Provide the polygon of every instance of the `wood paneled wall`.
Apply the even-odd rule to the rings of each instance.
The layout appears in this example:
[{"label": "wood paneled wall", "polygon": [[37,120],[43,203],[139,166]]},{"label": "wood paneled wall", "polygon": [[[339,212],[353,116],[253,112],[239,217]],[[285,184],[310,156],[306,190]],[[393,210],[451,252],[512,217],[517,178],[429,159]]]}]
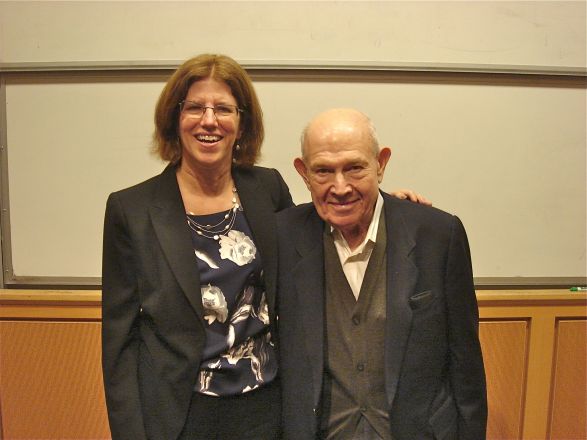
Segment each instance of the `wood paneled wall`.
[{"label": "wood paneled wall", "polygon": [[100,324],[100,292],[28,292],[0,291],[0,416],[2,421],[1,440],[51,440],[56,439],[94,440],[111,438],[106,413],[101,369]]},{"label": "wood paneled wall", "polygon": [[477,292],[480,314],[480,337],[484,357],[488,387],[489,418],[488,423],[488,439],[501,440],[517,439],[532,440],[587,440],[586,384],[587,368],[586,345],[587,295],[558,291],[531,290],[527,291],[481,291]]},{"label": "wood paneled wall", "polygon": [[587,439],[587,423],[585,419],[585,414],[587,410],[587,377],[585,369],[585,360],[587,356],[586,348],[587,322],[583,320],[575,320],[559,319],[557,323],[554,358],[551,389],[550,412],[550,432],[551,438],[562,439]]},{"label": "wood paneled wall", "polygon": [[[0,290],[0,440],[62,439],[91,440],[110,438],[105,408],[100,359],[100,292],[90,291],[61,292]],[[488,438],[497,440],[520,439],[587,440],[587,351],[587,294],[556,291],[478,291],[481,321],[480,335],[487,375],[489,407]]]},{"label": "wood paneled wall", "polygon": [[527,340],[528,322],[520,319],[520,321],[490,321],[482,322],[480,326],[480,338],[482,345],[485,366],[500,366],[487,371],[486,375],[488,387],[490,416],[488,420],[488,431],[493,439],[519,439],[522,432],[523,413],[525,390],[525,378],[528,342]]},{"label": "wood paneled wall", "polygon": [[110,439],[105,407],[102,378],[100,368],[100,322],[78,322],[2,321],[0,325],[0,398],[2,402],[2,416],[5,439]]}]

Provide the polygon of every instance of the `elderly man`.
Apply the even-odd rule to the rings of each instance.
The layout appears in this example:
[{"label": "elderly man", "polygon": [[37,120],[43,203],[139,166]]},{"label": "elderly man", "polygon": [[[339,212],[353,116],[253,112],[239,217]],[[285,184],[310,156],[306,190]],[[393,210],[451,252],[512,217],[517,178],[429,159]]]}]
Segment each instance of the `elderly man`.
[{"label": "elderly man", "polygon": [[485,438],[487,411],[484,369],[478,335],[478,316],[467,237],[459,218],[436,209],[392,198],[378,190],[391,152],[387,147],[379,148],[373,125],[365,115],[353,109],[333,109],[318,115],[306,128],[302,136],[302,156],[293,163],[310,191],[313,202],[283,211],[278,217],[279,265],[278,301],[284,438],[294,440],[335,439],[378,439],[411,440],[440,439],[480,440]]}]

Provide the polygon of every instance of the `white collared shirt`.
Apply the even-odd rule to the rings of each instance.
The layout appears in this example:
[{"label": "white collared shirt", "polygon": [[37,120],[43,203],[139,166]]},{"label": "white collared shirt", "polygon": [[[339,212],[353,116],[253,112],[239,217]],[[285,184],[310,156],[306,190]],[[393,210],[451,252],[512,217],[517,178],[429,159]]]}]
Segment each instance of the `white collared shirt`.
[{"label": "white collared shirt", "polygon": [[341,232],[332,227],[331,230],[335,246],[344,272],[356,300],[358,300],[361,287],[372,251],[375,245],[381,211],[383,207],[383,198],[379,192],[376,203],[373,216],[364,241],[352,252]]}]

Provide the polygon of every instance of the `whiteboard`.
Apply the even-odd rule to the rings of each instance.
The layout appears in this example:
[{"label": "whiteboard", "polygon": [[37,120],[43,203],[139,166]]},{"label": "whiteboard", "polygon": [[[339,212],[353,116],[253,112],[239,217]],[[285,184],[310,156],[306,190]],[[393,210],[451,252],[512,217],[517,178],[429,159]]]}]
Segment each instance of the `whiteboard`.
[{"label": "whiteboard", "polygon": [[[261,164],[280,169],[297,203],[310,200],[307,191],[291,163],[299,151],[298,139],[303,126],[312,115],[328,107],[352,106],[370,115],[376,125],[381,143],[394,150],[382,187],[387,190],[403,187],[413,188],[433,199],[435,206],[461,216],[470,237],[475,277],[584,277],[586,232],[586,88],[583,80],[539,80],[512,85],[509,80],[499,78],[480,84],[479,78],[415,79],[408,75],[391,75],[387,80],[341,75],[336,81],[333,72],[325,79],[310,75],[294,80],[273,75],[254,79],[264,111],[267,134]],[[101,231],[105,201],[109,192],[132,185],[159,172],[165,166],[149,153],[153,108],[165,78],[138,72],[133,74],[22,75],[6,79],[9,210],[13,277],[17,278],[38,277],[96,277],[100,275]]]}]

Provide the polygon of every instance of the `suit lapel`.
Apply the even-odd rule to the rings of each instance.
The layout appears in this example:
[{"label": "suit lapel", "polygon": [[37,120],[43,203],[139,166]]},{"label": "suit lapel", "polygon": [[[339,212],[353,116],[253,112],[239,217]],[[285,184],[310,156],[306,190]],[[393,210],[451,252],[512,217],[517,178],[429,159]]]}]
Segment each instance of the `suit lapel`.
[{"label": "suit lapel", "polygon": [[245,216],[253,234],[253,238],[262,260],[267,301],[271,320],[275,315],[275,296],[277,269],[277,248],[275,218],[275,208],[269,196],[269,191],[262,189],[259,182],[252,173],[243,173],[236,167],[233,171],[233,177],[244,211]]},{"label": "suit lapel", "polygon": [[299,229],[296,248],[300,258],[296,265],[292,268],[299,308],[303,313],[300,317],[304,331],[304,338],[307,351],[309,357],[314,394],[313,398],[314,406],[318,405],[321,395],[324,355],[324,291],[325,285],[324,278],[323,223],[314,210],[312,210],[303,227]]},{"label": "suit lapel", "polygon": [[160,245],[172,271],[189,302],[199,316],[203,321],[203,308],[201,300],[200,281],[197,261],[194,253],[190,231],[186,225],[185,212],[175,173],[175,167],[169,166],[161,173],[159,185],[154,196],[154,199],[149,211],[157,239]]},{"label": "suit lapel", "polygon": [[414,290],[418,275],[418,270],[413,259],[413,253],[415,242],[410,234],[401,212],[401,207],[397,201],[388,196],[384,195],[385,202],[384,206],[387,226],[387,290],[385,352],[385,374],[386,392],[390,409],[396,392],[403,359],[411,325],[412,312],[408,301]]}]

